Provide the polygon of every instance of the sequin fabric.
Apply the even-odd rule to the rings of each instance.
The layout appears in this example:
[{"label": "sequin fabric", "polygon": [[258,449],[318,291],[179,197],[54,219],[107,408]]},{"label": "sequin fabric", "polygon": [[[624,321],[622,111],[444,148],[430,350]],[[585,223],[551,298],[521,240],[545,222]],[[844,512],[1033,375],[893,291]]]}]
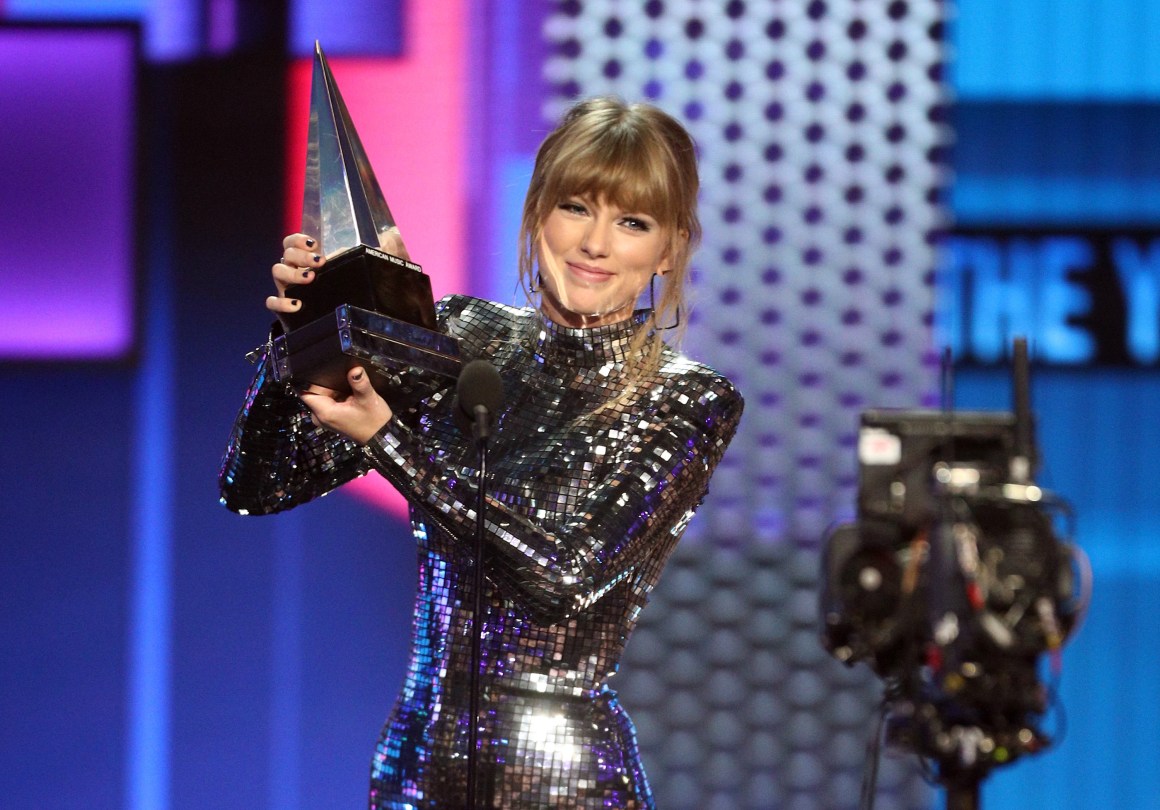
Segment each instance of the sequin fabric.
[{"label": "sequin fabric", "polygon": [[[455,295],[439,303],[440,327],[460,340],[465,358],[487,358],[501,371],[505,398],[490,445],[487,497],[479,779],[480,806],[491,808],[650,808],[654,805],[637,749],[633,727],[609,683],[631,630],[672,549],[707,490],[709,478],[737,427],[744,403],[733,385],[712,370],[666,348],[661,366],[625,396],[625,362],[640,319],[589,329],[566,329],[533,312]],[[417,374],[410,379],[389,423],[363,448],[312,425],[296,398],[269,379],[262,364],[236,423],[221,473],[223,503],[238,512],[274,512],[302,503],[367,470],[377,470],[408,497],[420,559],[411,655],[404,688],[386,725],[372,761],[370,806],[374,808],[462,808],[465,790],[473,591],[470,556],[475,528],[477,455],[453,419],[454,386]]]}]

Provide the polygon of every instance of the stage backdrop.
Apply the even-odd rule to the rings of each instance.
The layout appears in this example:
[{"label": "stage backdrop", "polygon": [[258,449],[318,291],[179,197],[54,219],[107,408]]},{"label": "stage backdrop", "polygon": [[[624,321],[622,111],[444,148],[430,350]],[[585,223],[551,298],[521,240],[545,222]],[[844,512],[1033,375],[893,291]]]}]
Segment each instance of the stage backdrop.
[{"label": "stage backdrop", "polygon": [[[545,28],[556,49],[546,68],[557,92],[546,107],[549,118],[560,114],[572,96],[608,93],[653,101],[687,122],[700,148],[704,242],[695,262],[695,308],[687,348],[737,381],[748,402],[740,433],[713,481],[712,492],[629,647],[618,687],[638,723],[641,744],[660,806],[672,808],[856,807],[865,745],[876,690],[863,671],[849,671],[830,659],[819,644],[817,619],[818,549],[828,524],[851,514],[856,478],[855,437],[858,414],[865,407],[929,405],[934,376],[929,356],[935,231],[942,223],[937,197],[947,174],[939,147],[945,144],[941,2],[873,3],[846,1],[785,3],[613,2],[587,0],[561,4]],[[889,760],[882,771],[879,808],[921,806],[930,796],[905,763]]]},{"label": "stage backdrop", "polygon": [[[702,146],[706,243],[696,262],[698,304],[688,350],[736,378],[750,403],[742,431],[633,641],[618,685],[635,719],[662,807],[853,807],[876,682],[827,660],[816,639],[817,548],[827,522],[850,515],[854,483],[853,426],[862,407],[931,403],[932,231],[943,227],[940,190],[957,222],[971,228],[1152,229],[1160,222],[1155,113],[1160,87],[1156,4],[980,0],[955,8],[946,51],[942,18],[950,6],[933,0],[721,2],[301,0],[260,5],[226,0],[0,0],[6,22],[65,22],[99,42],[114,18],[139,24],[141,60],[103,86],[119,104],[92,123],[71,105],[40,118],[38,149],[99,147],[115,125],[137,148],[120,174],[138,189],[131,248],[69,229],[77,220],[32,164],[1,204],[48,212],[45,238],[86,258],[69,286],[87,291],[105,261],[139,270],[129,332],[136,342],[115,361],[5,361],[8,427],[0,481],[5,564],[0,567],[0,757],[0,794],[11,808],[82,806],[148,808],[361,806],[365,799],[369,754],[404,670],[414,554],[404,525],[366,497],[341,493],[278,519],[239,519],[216,505],[215,476],[226,434],[251,370],[242,355],[263,339],[269,319],[261,304],[285,225],[286,168],[295,162],[287,94],[294,63],[318,36],[339,64],[405,72],[440,37],[442,66],[461,78],[450,109],[412,111],[407,121],[445,129],[452,212],[410,211],[383,177],[399,219],[450,216],[456,235],[428,271],[452,274],[467,291],[514,301],[514,225],[534,148],[572,95],[606,92],[653,100],[687,121]],[[1098,579],[1092,617],[1063,658],[1068,735],[1059,748],[992,777],[983,796],[987,808],[1147,807],[1160,792],[1160,773],[1146,754],[1160,746],[1160,709],[1147,668],[1160,641],[1156,503],[1146,476],[1160,439],[1149,409],[1160,393],[1153,368],[1037,369],[1034,394],[1048,484],[1076,503],[1079,541],[1091,550]],[[931,806],[910,761],[887,761],[879,807]],[[1009,406],[1005,371],[967,368],[959,373],[960,405]],[[4,70],[0,82],[18,120],[55,92]],[[951,65],[954,183],[945,169],[943,64]],[[352,111],[361,128],[400,126],[385,97]],[[101,196],[84,211],[97,221],[126,199]],[[111,65],[106,57],[75,69],[88,81]],[[5,138],[5,161],[33,154]],[[18,279],[38,272],[21,258]]]}]

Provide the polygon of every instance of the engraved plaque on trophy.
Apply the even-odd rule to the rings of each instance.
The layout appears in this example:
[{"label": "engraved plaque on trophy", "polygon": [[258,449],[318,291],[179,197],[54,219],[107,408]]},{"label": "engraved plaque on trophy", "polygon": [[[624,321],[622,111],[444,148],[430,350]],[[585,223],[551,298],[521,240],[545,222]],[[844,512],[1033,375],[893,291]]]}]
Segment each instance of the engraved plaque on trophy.
[{"label": "engraved plaque on trophy", "polygon": [[376,388],[386,396],[397,373],[409,365],[452,377],[458,376],[460,362],[457,341],[437,331],[430,278],[410,258],[320,46],[316,44],[312,81],[308,143],[301,231],[318,239],[318,249],[328,258],[311,283],[287,287],[286,295],[303,301],[298,312],[278,314],[286,333],[273,340],[274,377],[297,385],[316,384],[337,390],[347,390],[346,373],[356,362],[368,367]]}]

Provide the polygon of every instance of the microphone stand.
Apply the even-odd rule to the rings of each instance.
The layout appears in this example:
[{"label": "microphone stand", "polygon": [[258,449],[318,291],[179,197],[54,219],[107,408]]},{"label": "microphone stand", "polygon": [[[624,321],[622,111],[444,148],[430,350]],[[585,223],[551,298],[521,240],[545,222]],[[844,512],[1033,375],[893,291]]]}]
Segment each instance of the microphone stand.
[{"label": "microphone stand", "polygon": [[484,405],[476,405],[473,410],[473,430],[478,452],[479,464],[476,530],[473,551],[474,580],[473,629],[471,644],[469,689],[470,693],[469,714],[470,720],[468,744],[466,810],[477,810],[477,771],[480,698],[480,671],[482,664],[482,647],[483,593],[484,585],[483,564],[486,498],[485,493],[490,415]]}]

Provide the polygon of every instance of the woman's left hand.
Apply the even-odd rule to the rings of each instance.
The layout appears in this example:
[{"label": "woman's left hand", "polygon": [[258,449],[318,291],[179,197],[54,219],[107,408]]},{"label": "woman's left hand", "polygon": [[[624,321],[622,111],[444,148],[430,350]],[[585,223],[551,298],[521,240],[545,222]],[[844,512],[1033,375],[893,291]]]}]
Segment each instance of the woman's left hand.
[{"label": "woman's left hand", "polygon": [[347,379],[352,389],[350,394],[345,394],[329,389],[313,385],[298,394],[313,414],[314,421],[321,426],[341,433],[361,444],[367,443],[392,418],[392,411],[386,402],[371,385],[369,375],[363,367],[357,366],[348,372]]}]

